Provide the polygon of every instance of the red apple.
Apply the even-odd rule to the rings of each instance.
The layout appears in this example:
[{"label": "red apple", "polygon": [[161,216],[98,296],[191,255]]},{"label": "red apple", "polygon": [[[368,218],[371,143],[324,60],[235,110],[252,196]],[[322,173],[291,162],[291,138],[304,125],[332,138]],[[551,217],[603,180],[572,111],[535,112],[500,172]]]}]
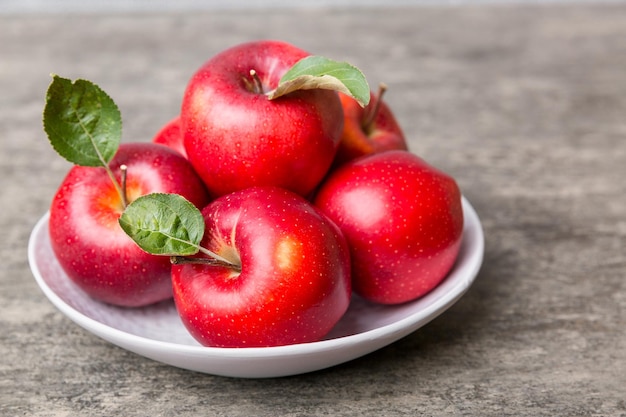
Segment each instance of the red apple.
[{"label": "red apple", "polygon": [[[335,91],[318,89],[300,90],[272,100],[264,94],[276,88],[280,79],[295,63],[310,54],[290,44],[276,41],[258,41],[238,45],[219,53],[203,65],[190,79],[184,95],[180,117],[184,135],[184,143],[189,159],[212,195],[217,196],[253,186],[267,185],[283,187],[301,195],[308,195],[324,177],[334,158],[343,126],[343,115],[340,101]],[[251,76],[252,69],[257,75]]]},{"label": "red apple", "polygon": [[193,336],[205,346],[232,347],[274,346],[317,341],[327,334],[347,310],[351,294],[349,253],[344,239],[338,228],[305,199],[287,190],[275,187],[254,187],[223,196],[209,204],[203,211],[207,231],[200,245],[239,267],[220,266],[189,263],[173,266],[172,275],[175,302],[182,321]]},{"label": "red apple", "polygon": [[386,151],[361,158],[347,163],[332,174],[321,187],[313,203],[339,226],[347,240],[351,251],[353,290],[364,298],[378,303],[395,304],[417,299],[435,288],[445,277],[453,265],[460,249],[463,226],[463,216],[460,191],[454,179],[408,151]]},{"label": "red apple", "polygon": [[389,150],[407,150],[408,148],[404,134],[389,106],[381,99],[386,88],[382,83],[378,95],[370,94],[370,103],[365,107],[360,106],[354,98],[344,94],[339,93],[344,113],[344,126],[334,166],[338,166],[348,161],[362,156]]},{"label": "red apple", "polygon": [[[169,259],[148,254],[143,251],[127,236],[117,221],[124,209],[121,196],[103,167],[74,166],[70,170],[53,199],[50,210],[49,230],[53,249],[59,262],[69,277],[88,294],[96,299],[116,305],[134,307],[154,303],[171,297],[171,267]],[[121,165],[127,166],[126,192],[128,202],[133,201],[136,197],[153,192],[179,193],[201,208],[208,203],[207,193],[202,183],[187,160],[176,152],[162,145],[147,143],[121,144],[110,165],[111,171],[121,176]]]},{"label": "red apple", "polygon": [[165,145],[177,151],[186,157],[186,152],[183,141],[183,137],[180,122],[180,116],[176,116],[165,124],[156,134],[151,141],[158,144]]}]

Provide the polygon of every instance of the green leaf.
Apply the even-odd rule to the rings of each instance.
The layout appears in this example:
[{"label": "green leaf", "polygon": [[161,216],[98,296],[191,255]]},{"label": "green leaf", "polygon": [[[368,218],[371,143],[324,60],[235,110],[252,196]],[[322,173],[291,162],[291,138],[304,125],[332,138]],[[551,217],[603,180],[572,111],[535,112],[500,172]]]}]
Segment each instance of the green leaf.
[{"label": "green leaf", "polygon": [[314,89],[328,89],[337,91],[353,97],[364,108],[370,101],[370,88],[364,75],[358,68],[346,62],[340,62],[319,56],[308,56],[297,62],[281,79],[277,88],[267,95],[271,100],[297,90]]},{"label": "green leaf", "polygon": [[43,123],[44,129],[53,147],[62,157],[75,164],[85,166],[103,166],[108,164],[117,151],[121,138],[121,117],[119,109],[112,99],[100,88],[89,81],[79,79],[74,82],[53,74],[53,80],[48,89],[43,115]]},{"label": "green leaf", "polygon": [[139,197],[128,206],[120,218],[119,223],[123,230],[146,252],[157,255],[180,256],[187,256],[197,254],[200,249],[199,244],[204,234],[205,224],[202,214],[193,204],[180,195],[172,194],[154,193]]}]

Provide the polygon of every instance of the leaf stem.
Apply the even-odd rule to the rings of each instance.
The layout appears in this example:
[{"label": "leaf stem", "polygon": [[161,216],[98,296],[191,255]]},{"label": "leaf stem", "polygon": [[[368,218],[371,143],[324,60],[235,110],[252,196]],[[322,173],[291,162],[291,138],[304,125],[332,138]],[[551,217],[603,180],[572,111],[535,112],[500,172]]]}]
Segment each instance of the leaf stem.
[{"label": "leaf stem", "polygon": [[127,202],[125,189],[125,185],[122,186],[117,180],[113,172],[109,166],[108,164],[104,163],[103,166],[107,173],[122,201],[124,209],[127,207]]},{"label": "leaf stem", "polygon": [[199,246],[199,251],[213,259],[219,262],[226,264],[234,269],[241,270],[241,266],[221,256],[216,253],[205,248],[201,246]]},{"label": "leaf stem", "polygon": [[228,261],[214,254],[218,258],[203,258],[180,256],[171,256],[170,261],[173,265],[194,264],[201,264],[205,265],[214,266],[226,267],[234,270],[237,272],[241,272],[241,266]]},{"label": "leaf stem", "polygon": [[384,83],[380,83],[376,101],[375,100],[374,106],[368,113],[367,118],[363,126],[364,130],[370,133],[374,126],[376,118],[380,110],[381,105],[383,96],[387,89],[387,85]]}]

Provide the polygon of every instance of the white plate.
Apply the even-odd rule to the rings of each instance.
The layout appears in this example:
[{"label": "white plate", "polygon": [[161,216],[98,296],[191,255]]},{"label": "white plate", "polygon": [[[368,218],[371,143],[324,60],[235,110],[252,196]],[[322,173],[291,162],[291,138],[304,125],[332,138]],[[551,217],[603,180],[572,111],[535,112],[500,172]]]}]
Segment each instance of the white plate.
[{"label": "white plate", "polygon": [[436,317],[456,302],[472,284],[482,264],[484,249],[484,238],[480,220],[473,208],[464,197],[463,202],[465,224],[462,245],[456,264],[446,279],[434,290],[418,300],[396,306],[381,306],[368,303],[355,296],[348,311],[326,339],[318,342],[267,348],[214,348],[201,346],[190,336],[179,319],[172,301],[137,309],[119,308],[101,303],[90,298],[71,282],[58,263],[51,249],[48,232],[49,214],[44,215],[35,226],[30,237],[28,252],[30,267],[39,286],[51,302],[64,314],[83,328],[112,343],[135,353],[176,367],[223,376],[252,378],[275,377],[299,374],[322,369],[346,362],[377,350],[413,332]]}]

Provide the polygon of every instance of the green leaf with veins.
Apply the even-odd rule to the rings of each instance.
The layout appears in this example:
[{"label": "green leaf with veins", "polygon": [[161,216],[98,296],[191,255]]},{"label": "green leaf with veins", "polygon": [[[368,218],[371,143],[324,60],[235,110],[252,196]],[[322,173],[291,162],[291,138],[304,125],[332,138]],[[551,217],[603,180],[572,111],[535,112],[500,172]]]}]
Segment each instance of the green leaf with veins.
[{"label": "green leaf with veins", "polygon": [[268,93],[268,99],[274,99],[297,90],[316,89],[327,89],[337,91],[353,97],[364,108],[370,101],[370,88],[364,75],[358,68],[346,62],[339,62],[320,56],[309,56],[300,60],[283,75],[276,89]]},{"label": "green leaf with veins", "polygon": [[120,111],[115,103],[105,92],[92,82],[80,79],[73,82],[53,74],[53,80],[48,89],[43,115],[43,123],[44,129],[53,147],[62,157],[75,164],[85,166],[106,166],[117,152],[121,138],[122,123]]},{"label": "green leaf with veins", "polygon": [[200,243],[204,234],[205,224],[202,214],[193,204],[180,195],[174,194],[155,193],[142,196],[130,203],[120,218],[119,223],[124,231],[146,252],[157,255],[178,256],[187,256],[196,254],[201,250]]}]

